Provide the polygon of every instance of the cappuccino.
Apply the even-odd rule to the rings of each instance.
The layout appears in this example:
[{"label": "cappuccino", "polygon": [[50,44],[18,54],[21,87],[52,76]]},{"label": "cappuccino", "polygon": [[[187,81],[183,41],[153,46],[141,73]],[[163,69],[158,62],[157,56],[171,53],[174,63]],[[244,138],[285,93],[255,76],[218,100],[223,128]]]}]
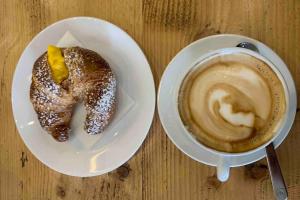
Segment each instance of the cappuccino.
[{"label": "cappuccino", "polygon": [[202,144],[213,149],[224,152],[244,152],[258,147],[270,140],[275,134],[280,126],[285,114],[286,108],[286,102],[284,89],[281,81],[277,75],[268,64],[261,60],[245,53],[234,53],[232,54],[218,54],[206,59],[193,68],[186,76],[181,85],[178,98],[178,107],[181,119],[188,131]]}]

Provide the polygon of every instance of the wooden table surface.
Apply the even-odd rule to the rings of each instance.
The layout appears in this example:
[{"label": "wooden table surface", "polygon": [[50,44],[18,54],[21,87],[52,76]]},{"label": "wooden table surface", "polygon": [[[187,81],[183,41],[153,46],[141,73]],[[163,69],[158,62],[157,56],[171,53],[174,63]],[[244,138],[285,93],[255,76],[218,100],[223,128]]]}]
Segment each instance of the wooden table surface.
[{"label": "wooden table surface", "polygon": [[[0,0],[0,120],[0,199],[27,199],[31,200],[78,199],[159,199],[181,200],[188,199],[241,199],[246,200],[274,198],[265,160],[246,166],[232,169],[229,181],[223,184],[217,181],[214,168],[196,162],[186,156],[177,149],[167,137],[160,123],[157,111],[150,131],[144,143],[137,153],[125,164],[116,170],[101,176],[90,178],[79,178],[63,175],[48,168],[35,158],[25,146],[16,130],[11,109],[11,86],[14,69],[21,54],[26,46],[36,34],[47,26],[61,19],[76,16],[91,16],[100,18],[116,24],[129,33],[137,42],[146,54],[151,66],[157,88],[162,74],[166,66],[175,54],[191,42],[209,35],[224,33],[233,33],[245,35],[260,40],[275,50],[287,64],[296,82],[298,93],[300,86],[300,0],[183,0],[179,1],[171,0],[156,1],[152,0],[81,0]],[[288,188],[290,199],[300,200],[300,117],[298,114],[292,130],[282,145],[277,150],[282,169]]]}]

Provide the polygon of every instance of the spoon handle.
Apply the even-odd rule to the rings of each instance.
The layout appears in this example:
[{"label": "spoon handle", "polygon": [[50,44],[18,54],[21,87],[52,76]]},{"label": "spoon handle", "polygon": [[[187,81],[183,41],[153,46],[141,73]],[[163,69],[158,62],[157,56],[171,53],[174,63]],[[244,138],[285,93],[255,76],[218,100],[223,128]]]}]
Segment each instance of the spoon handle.
[{"label": "spoon handle", "polygon": [[267,157],[268,167],[269,165],[269,170],[272,182],[272,185],[275,196],[277,200],[284,200],[288,198],[288,194],[287,190],[282,174],[278,160],[276,154],[273,143],[270,143],[266,148]]}]

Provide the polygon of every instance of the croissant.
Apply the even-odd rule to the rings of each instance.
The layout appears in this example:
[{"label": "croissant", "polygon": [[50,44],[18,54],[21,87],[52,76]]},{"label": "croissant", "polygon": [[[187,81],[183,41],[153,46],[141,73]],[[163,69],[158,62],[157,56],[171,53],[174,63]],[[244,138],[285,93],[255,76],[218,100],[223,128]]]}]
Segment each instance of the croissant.
[{"label": "croissant", "polygon": [[109,124],[115,111],[116,103],[116,78],[109,65],[99,54],[90,50],[79,47],[71,47],[69,48],[62,48],[61,51],[66,66],[68,70],[68,77],[59,84],[54,81],[48,60],[47,51],[39,57],[34,64],[32,72],[32,81],[30,89],[30,99],[37,114],[40,125],[58,141],[61,142],[68,140],[70,129],[70,123],[72,116],[72,111],[77,102],[83,101],[87,113],[84,126],[85,131],[89,134],[97,134],[103,132],[104,128]]}]

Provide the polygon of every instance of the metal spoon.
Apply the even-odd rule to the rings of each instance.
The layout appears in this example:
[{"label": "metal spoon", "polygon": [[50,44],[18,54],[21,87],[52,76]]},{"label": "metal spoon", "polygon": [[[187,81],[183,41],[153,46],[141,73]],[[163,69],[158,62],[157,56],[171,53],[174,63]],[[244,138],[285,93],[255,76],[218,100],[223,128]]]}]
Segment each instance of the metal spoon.
[{"label": "metal spoon", "polygon": [[[288,198],[288,194],[284,179],[283,177],[274,147],[273,143],[270,143],[266,148],[267,160],[273,188],[274,194],[277,200],[284,200]],[[237,47],[244,48],[252,50],[258,53],[259,53],[259,51],[257,47],[253,44],[248,42],[242,42],[235,46]]]},{"label": "metal spoon", "polygon": [[254,44],[247,42],[242,42],[237,45],[235,46],[237,47],[244,48],[254,51],[258,53],[260,53],[258,49]]}]

